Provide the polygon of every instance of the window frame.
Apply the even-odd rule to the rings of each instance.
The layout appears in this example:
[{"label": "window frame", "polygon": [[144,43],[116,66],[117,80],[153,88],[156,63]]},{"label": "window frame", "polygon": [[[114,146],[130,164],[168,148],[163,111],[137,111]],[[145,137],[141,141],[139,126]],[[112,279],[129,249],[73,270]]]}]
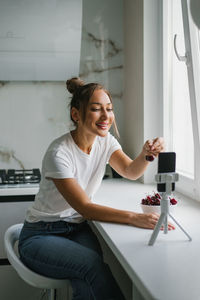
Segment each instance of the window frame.
[{"label": "window frame", "polygon": [[[200,140],[199,136],[200,122],[200,105],[197,100],[200,99],[200,84],[199,80],[200,76],[200,60],[195,49],[200,46],[197,43],[197,33],[198,31],[193,22],[191,16],[189,9],[189,0],[181,0],[185,44],[187,61],[186,61],[188,77],[191,112],[193,136],[194,140],[194,179],[191,178],[185,175],[179,174],[179,180],[176,185],[176,190],[194,199],[199,200],[200,196],[200,183],[198,179],[200,176]],[[163,61],[163,103],[164,113],[163,111],[164,135],[165,139],[169,142],[167,151],[172,148],[172,128],[170,120],[170,115],[172,112],[171,104],[169,100],[172,95],[172,90],[170,77],[171,67],[170,63],[173,51],[173,36],[170,37],[171,28],[170,15],[172,11],[172,0],[163,1],[163,57],[165,58]]]}]

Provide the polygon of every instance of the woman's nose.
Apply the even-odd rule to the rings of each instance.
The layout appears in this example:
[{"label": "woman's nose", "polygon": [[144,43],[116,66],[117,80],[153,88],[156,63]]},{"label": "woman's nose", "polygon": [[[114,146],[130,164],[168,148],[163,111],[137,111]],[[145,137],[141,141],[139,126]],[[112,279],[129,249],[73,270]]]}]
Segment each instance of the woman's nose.
[{"label": "woman's nose", "polygon": [[108,114],[107,110],[102,110],[102,118],[103,116],[106,120],[108,118]]}]

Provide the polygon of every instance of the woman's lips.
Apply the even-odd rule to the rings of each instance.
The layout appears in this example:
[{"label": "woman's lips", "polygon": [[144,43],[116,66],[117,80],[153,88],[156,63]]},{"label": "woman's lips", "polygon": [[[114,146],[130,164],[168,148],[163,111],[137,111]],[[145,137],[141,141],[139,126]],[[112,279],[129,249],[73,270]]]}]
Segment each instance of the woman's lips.
[{"label": "woman's lips", "polygon": [[108,128],[108,123],[98,123],[96,124],[100,129],[105,130]]}]

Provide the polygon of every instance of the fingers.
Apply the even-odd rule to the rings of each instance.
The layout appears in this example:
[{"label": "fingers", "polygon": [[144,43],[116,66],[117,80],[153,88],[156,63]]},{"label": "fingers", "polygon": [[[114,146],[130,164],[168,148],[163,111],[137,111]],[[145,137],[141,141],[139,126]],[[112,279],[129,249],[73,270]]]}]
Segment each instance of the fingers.
[{"label": "fingers", "polygon": [[135,225],[142,228],[153,229],[156,225],[159,218],[159,215],[155,214],[145,214],[141,213],[143,214],[137,214],[137,223]]},{"label": "fingers", "polygon": [[151,152],[152,150],[155,154],[156,157],[160,152],[163,152],[165,147],[164,143],[164,139],[162,138],[157,138],[153,140],[153,145],[152,143]]},{"label": "fingers", "polygon": [[[158,214],[152,213],[154,214],[143,214],[145,219],[144,221],[143,219],[144,224],[142,225],[145,225],[140,227],[144,227],[150,229],[154,229],[159,219],[160,215]],[[175,226],[171,223],[169,221],[168,225],[168,229],[169,231],[171,230],[175,230]],[[164,226],[162,225],[160,228],[160,230],[164,230]]]},{"label": "fingers", "polygon": [[151,149],[153,145],[153,141],[151,140],[147,140],[149,141],[146,141],[143,148],[145,152],[146,155],[151,155],[152,154]]},{"label": "fingers", "polygon": [[164,151],[164,147],[165,147],[164,143],[164,139],[161,137],[157,137],[159,138],[155,138],[153,141],[152,147],[151,150],[160,151],[158,152]]},{"label": "fingers", "polygon": [[156,157],[157,157],[159,153],[164,151],[165,146],[164,143],[164,139],[162,137],[158,137],[152,140],[151,139],[146,141],[145,146],[144,144],[144,149],[146,153],[144,154],[148,155],[152,155]]},{"label": "fingers", "polygon": [[152,230],[156,225],[157,223],[159,218],[158,217],[154,215],[150,215],[149,217],[150,219],[149,220],[151,228]]},{"label": "fingers", "polygon": [[[152,214],[157,216],[152,216],[152,224],[154,224],[154,229],[159,219],[160,215],[156,214]],[[170,231],[171,230],[175,230],[175,227],[172,223],[168,222],[168,230]],[[164,226],[162,225],[160,228],[160,230],[164,230]]]},{"label": "fingers", "polygon": [[[132,225],[142,228],[150,229],[154,229],[160,217],[160,215],[155,213],[145,214],[147,213],[138,213],[133,215],[134,218],[133,219]],[[168,226],[168,230],[174,230],[175,228],[175,226],[171,223],[169,221]],[[163,230],[164,228],[163,224],[160,229]]]},{"label": "fingers", "polygon": [[168,230],[175,230],[175,226],[171,223],[169,221],[168,226]]}]

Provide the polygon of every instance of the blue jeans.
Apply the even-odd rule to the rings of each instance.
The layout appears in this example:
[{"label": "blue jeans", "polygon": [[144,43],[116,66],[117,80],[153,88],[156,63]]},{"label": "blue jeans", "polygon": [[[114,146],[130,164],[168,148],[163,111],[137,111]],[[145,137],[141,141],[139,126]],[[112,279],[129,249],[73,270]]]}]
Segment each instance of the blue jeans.
[{"label": "blue jeans", "polygon": [[42,275],[54,278],[65,278],[71,281],[73,292],[73,300],[122,300],[124,298],[107,264],[104,263],[101,248],[97,238],[86,221],[80,224],[70,223],[62,221],[54,222],[45,222],[41,221],[36,223],[31,223],[25,222],[20,235],[19,244],[19,251],[20,257],[24,264],[34,271]]}]

